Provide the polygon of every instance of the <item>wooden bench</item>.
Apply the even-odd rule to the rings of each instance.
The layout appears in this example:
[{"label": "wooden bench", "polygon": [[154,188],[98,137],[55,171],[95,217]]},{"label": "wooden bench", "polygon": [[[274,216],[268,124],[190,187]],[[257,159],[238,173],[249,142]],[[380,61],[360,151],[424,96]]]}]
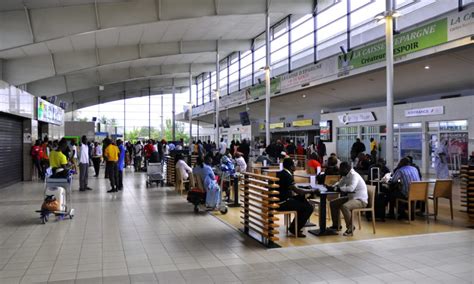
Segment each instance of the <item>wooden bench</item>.
[{"label": "wooden bench", "polygon": [[271,247],[278,246],[274,243],[280,239],[277,236],[279,232],[278,229],[280,225],[276,222],[280,220],[275,215],[282,213],[277,211],[279,207],[278,203],[280,199],[276,196],[280,193],[276,190],[279,187],[277,183],[279,179],[274,177],[246,172],[244,174],[244,184],[241,191],[241,216],[244,233],[256,239],[266,246]]}]

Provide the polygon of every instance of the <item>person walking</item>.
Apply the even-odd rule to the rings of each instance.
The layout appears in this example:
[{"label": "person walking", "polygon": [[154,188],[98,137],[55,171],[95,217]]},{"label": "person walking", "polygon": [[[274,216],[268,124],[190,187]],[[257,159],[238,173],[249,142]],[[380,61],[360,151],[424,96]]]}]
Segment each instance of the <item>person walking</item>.
[{"label": "person walking", "polygon": [[102,145],[101,145],[97,142],[95,142],[93,148],[92,160],[94,168],[95,173],[94,177],[98,177],[99,175],[100,169],[100,165],[103,153],[102,149]]},{"label": "person walking", "polygon": [[439,179],[449,179],[448,157],[448,142],[446,139],[445,141],[441,141],[435,152],[435,162],[436,178]]},{"label": "person walking", "polygon": [[41,161],[42,153],[41,142],[40,140],[36,140],[34,145],[32,146],[31,151],[32,160],[33,164],[37,170],[38,176],[38,178],[43,179],[43,172],[41,166]]},{"label": "person walking", "polygon": [[141,143],[141,141],[137,141],[134,147],[134,168],[135,172],[139,172],[141,168],[143,151],[143,147]]},{"label": "person walking", "polygon": [[371,138],[370,139],[370,150],[371,160],[372,164],[376,163],[377,159],[378,146],[376,141],[373,137]]},{"label": "person walking", "polygon": [[124,145],[123,146],[123,141],[119,139],[118,141],[117,139],[117,145],[119,149],[119,157],[117,166],[118,168],[117,184],[117,188],[118,190],[122,190],[123,188],[123,171],[125,167],[125,161],[126,149]]},{"label": "person walking", "polygon": [[88,179],[89,157],[89,148],[87,144],[87,138],[85,135],[81,137],[80,155],[79,162],[79,190],[81,191],[92,190],[88,185]]},{"label": "person walking", "polygon": [[106,147],[104,151],[104,156],[106,160],[106,171],[108,175],[110,181],[111,189],[107,192],[109,193],[118,191],[117,185],[117,181],[118,171],[117,164],[119,157],[119,148],[115,145],[112,142],[109,138],[104,139],[104,144]]}]

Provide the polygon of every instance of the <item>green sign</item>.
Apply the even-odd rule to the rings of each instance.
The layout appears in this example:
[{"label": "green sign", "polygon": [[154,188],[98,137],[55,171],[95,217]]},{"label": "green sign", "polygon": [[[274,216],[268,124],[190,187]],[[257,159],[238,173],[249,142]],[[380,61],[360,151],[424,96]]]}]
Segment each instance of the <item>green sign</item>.
[{"label": "green sign", "polygon": [[[247,98],[257,98],[265,95],[265,81],[261,83],[248,89],[247,88],[246,94],[247,92]],[[280,91],[281,87],[280,78],[273,78],[275,79],[271,79],[270,86],[270,93],[273,94]]]},{"label": "green sign", "polygon": [[[447,18],[439,20],[403,33],[394,36],[394,47],[393,51],[395,57],[401,56],[415,52],[444,43],[448,42]],[[385,61],[386,52],[385,41],[380,41],[370,45],[355,49],[338,57],[338,67],[340,70],[347,71],[353,69],[358,68],[379,62]]]}]

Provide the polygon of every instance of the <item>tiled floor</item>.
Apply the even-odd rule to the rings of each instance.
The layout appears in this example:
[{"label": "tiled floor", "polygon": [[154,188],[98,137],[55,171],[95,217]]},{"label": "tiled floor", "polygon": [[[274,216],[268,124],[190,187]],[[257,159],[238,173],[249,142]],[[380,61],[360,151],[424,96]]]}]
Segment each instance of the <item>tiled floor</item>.
[{"label": "tiled floor", "polygon": [[52,221],[40,226],[38,215],[33,211],[39,208],[42,200],[42,185],[35,182],[22,183],[0,190],[0,283],[24,283],[39,282],[62,283],[298,283],[390,283],[394,282],[417,283],[472,283],[474,279],[474,231],[466,231],[361,241],[267,250],[212,216],[205,214],[196,215],[182,197],[176,195],[171,188],[146,188],[143,174],[126,173],[124,193],[106,194],[107,184],[103,178],[90,178],[90,186],[96,189],[90,192],[72,192],[76,214],[73,220]]}]

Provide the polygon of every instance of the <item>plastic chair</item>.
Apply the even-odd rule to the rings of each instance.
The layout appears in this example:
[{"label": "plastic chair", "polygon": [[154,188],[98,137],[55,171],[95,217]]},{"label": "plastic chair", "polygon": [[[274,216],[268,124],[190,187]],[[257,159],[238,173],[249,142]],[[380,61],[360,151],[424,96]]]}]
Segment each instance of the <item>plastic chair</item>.
[{"label": "plastic chair", "polygon": [[438,200],[439,198],[443,198],[448,199],[450,204],[450,208],[451,220],[453,220],[453,211],[452,192],[453,180],[449,179],[445,179],[447,180],[436,180],[434,188],[433,195],[429,196],[428,198],[433,201],[434,210],[434,214],[431,214],[434,216],[435,220],[437,219],[438,211]]},{"label": "plastic chair", "polygon": [[428,214],[429,216],[428,197],[428,182],[411,182],[409,186],[408,200],[402,199],[396,199],[396,203],[397,213],[399,206],[399,202],[408,203],[408,218],[410,224],[411,222],[411,210],[412,202],[415,201],[421,201],[425,202],[426,206],[427,223],[429,224],[429,219]]},{"label": "plastic chair", "polygon": [[358,220],[359,230],[361,230],[361,212],[371,212],[372,214],[372,221],[373,231],[374,235],[376,233],[375,222],[375,195],[376,187],[374,186],[369,185],[367,186],[368,196],[368,200],[369,202],[368,207],[364,208],[353,209],[352,212],[352,224],[354,224],[354,217],[356,213],[358,216]]}]

